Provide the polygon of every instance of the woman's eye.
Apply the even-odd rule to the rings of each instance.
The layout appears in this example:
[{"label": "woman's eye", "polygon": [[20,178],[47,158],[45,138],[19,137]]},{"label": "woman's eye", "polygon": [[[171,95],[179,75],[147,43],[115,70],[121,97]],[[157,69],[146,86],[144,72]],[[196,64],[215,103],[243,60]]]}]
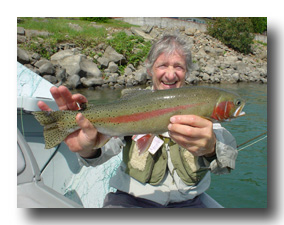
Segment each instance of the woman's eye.
[{"label": "woman's eye", "polygon": [[181,66],[176,66],[175,68],[180,71],[184,70],[185,69]]}]

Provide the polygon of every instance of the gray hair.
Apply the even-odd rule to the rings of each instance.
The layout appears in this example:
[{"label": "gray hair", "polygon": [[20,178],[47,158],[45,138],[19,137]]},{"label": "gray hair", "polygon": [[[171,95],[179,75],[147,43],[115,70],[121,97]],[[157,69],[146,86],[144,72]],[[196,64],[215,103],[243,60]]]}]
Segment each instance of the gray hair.
[{"label": "gray hair", "polygon": [[147,57],[146,64],[146,66],[147,70],[152,71],[152,68],[155,62],[159,56],[163,53],[169,55],[173,54],[176,50],[179,54],[185,56],[186,66],[186,77],[188,77],[190,72],[191,62],[192,64],[191,51],[190,49],[191,47],[186,38],[176,34],[164,34],[161,39],[160,39],[155,43],[153,44],[151,49]]}]

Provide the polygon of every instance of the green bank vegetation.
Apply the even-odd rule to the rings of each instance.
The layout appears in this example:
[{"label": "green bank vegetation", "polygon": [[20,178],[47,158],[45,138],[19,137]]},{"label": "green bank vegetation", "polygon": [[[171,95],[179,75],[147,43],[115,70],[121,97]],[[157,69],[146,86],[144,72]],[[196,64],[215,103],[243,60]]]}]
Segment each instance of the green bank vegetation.
[{"label": "green bank vegetation", "polygon": [[[93,57],[96,53],[96,46],[102,43],[110,45],[119,53],[123,54],[126,58],[128,63],[137,66],[139,61],[144,60],[151,46],[151,43],[138,36],[133,35],[129,36],[125,34],[122,30],[132,27],[133,25],[118,20],[102,17],[67,18],[32,18],[22,17],[18,26],[25,28],[23,29],[31,30],[46,31],[51,34],[47,36],[40,36],[32,37],[31,40],[21,44],[21,47],[27,50],[38,53],[43,57],[50,59],[50,56],[57,52],[59,44],[64,43],[71,43],[82,49],[84,55]],[[113,30],[112,34],[112,38],[108,38],[109,30]],[[122,69],[127,65],[122,65],[121,69]],[[69,25],[72,24],[73,28]],[[96,22],[95,24],[91,22]]]},{"label": "green bank vegetation", "polygon": [[[147,54],[150,49],[151,43],[138,36],[133,35],[131,36],[126,35],[122,30],[135,26],[125,22],[105,17],[92,17],[70,18],[33,18],[23,17],[17,25],[29,30],[47,31],[51,34],[47,36],[39,36],[33,37],[28,41],[22,44],[21,47],[27,50],[38,53],[43,57],[50,59],[50,56],[59,51],[58,46],[62,43],[71,43],[82,49],[83,54],[93,57],[96,53],[96,46],[102,43],[110,45],[119,53],[123,54],[126,58],[128,64],[138,65],[139,61],[144,60]],[[252,33],[261,33],[267,30],[267,17],[217,17],[210,21],[207,21],[207,29],[209,34],[216,38],[229,47],[241,53],[248,54],[251,52],[251,48],[254,42]],[[127,65],[121,65],[122,70]],[[112,38],[107,37],[111,32]]]},{"label": "green bank vegetation", "polygon": [[246,54],[250,54],[252,45],[254,42],[254,37],[253,33],[262,33],[267,31],[267,17],[216,17],[212,21],[207,23],[207,28],[209,35],[210,35],[219,40],[226,45],[231,48],[237,51]]}]

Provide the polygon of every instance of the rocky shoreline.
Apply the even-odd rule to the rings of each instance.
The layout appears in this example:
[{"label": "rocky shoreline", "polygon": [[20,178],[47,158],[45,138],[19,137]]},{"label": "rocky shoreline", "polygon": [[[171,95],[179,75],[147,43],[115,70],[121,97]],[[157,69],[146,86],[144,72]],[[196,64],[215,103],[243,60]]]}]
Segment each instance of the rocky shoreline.
[{"label": "rocky shoreline", "polygon": [[[139,66],[136,68],[131,64],[128,65],[124,56],[116,52],[111,46],[102,43],[93,51],[99,51],[92,57],[87,56],[82,53],[82,49],[78,48],[73,43],[65,43],[58,47],[59,51],[52,55],[49,61],[36,53],[28,52],[18,47],[17,50],[17,61],[21,63],[50,82],[56,85],[64,85],[71,89],[80,88],[95,88],[108,87],[113,88],[130,87],[138,85],[151,84],[151,79],[147,73],[144,62],[140,62]],[[229,48],[205,33],[196,30],[179,28],[180,32],[184,33],[188,38],[192,46],[192,56],[193,62],[190,75],[186,81],[188,84],[209,83],[229,83],[250,82],[267,83],[267,47],[257,42],[252,45],[253,52],[249,55],[244,55]],[[139,28],[124,29],[127,35],[133,34],[138,35],[147,40],[154,41],[166,30],[151,26],[144,26]],[[28,41],[31,36],[50,35],[48,32],[26,30],[18,26],[17,37],[17,44]],[[127,65],[123,74],[119,72],[119,65]]]}]

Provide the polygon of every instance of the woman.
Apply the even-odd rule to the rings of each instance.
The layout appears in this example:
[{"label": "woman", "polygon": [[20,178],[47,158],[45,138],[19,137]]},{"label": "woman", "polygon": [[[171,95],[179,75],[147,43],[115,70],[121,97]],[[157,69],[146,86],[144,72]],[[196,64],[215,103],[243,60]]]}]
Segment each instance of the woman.
[{"label": "woman", "polygon": [[[234,168],[237,155],[236,144],[235,140],[230,133],[218,124],[213,125],[211,121],[194,115],[180,115],[171,117],[167,132],[161,135],[163,144],[153,156],[147,152],[141,155],[137,153],[137,143],[130,137],[126,137],[122,140],[113,138],[106,143],[107,137],[99,133],[96,129],[80,112],[75,118],[81,129],[69,135],[65,140],[70,150],[77,153],[81,163],[87,166],[96,166],[104,163],[123,149],[123,160],[115,176],[111,178],[109,185],[117,189],[117,193],[110,193],[105,197],[104,207],[206,207],[198,197],[210,187],[210,171],[218,174],[227,173]],[[152,78],[154,90],[158,90],[182,87],[188,75],[191,62],[191,53],[186,39],[176,35],[165,35],[153,45],[147,58],[146,64],[148,73]],[[51,88],[51,92],[60,110],[78,110],[77,103],[81,104],[88,100],[80,94],[72,95],[65,86]],[[43,110],[51,110],[42,101],[37,104]]]}]

